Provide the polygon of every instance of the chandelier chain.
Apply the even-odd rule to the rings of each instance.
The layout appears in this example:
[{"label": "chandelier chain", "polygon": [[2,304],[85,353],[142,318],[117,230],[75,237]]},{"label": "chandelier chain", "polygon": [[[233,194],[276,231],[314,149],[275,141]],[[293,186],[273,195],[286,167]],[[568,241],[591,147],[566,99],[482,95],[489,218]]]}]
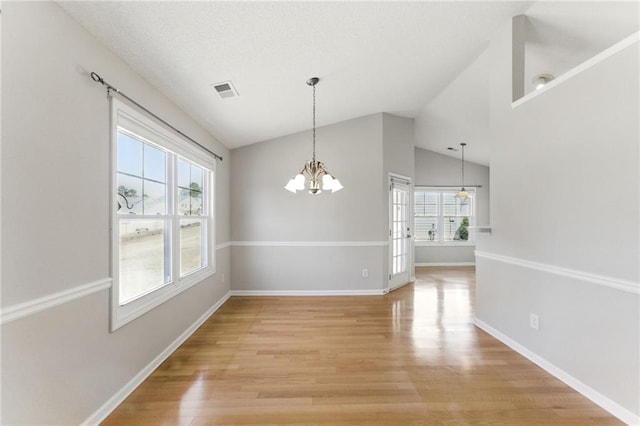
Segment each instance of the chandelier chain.
[{"label": "chandelier chain", "polygon": [[462,186],[464,189],[464,151],[465,145],[463,145],[462,148]]},{"label": "chandelier chain", "polygon": [[316,158],[316,90],[315,83],[312,87],[313,91],[313,134],[312,138],[313,142],[313,156],[312,160],[315,164]]}]

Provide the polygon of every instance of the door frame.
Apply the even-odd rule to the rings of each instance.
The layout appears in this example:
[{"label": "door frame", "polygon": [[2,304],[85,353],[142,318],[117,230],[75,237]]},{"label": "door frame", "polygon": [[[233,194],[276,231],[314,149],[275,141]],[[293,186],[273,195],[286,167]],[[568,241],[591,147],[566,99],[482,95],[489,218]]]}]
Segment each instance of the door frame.
[{"label": "door frame", "polygon": [[[395,173],[389,173],[388,178],[388,218],[387,222],[388,230],[388,277],[384,291],[386,294],[411,282],[414,278],[413,269],[414,269],[413,218],[413,183],[411,177],[406,176]],[[393,237],[392,233],[393,213],[393,187],[394,179],[399,183],[406,185],[408,190],[408,200],[407,221],[408,225],[407,236],[407,269],[406,273],[407,277],[405,282],[393,285],[391,284],[393,277],[392,273],[393,269]]]}]

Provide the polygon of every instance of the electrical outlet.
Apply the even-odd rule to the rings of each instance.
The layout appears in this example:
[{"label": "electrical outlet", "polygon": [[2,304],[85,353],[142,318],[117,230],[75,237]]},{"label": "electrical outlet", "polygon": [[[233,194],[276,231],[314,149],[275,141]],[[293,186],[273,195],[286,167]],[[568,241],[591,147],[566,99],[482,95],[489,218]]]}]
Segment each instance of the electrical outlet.
[{"label": "electrical outlet", "polygon": [[539,331],[539,317],[537,314],[531,313],[530,314],[530,326],[531,328],[537,330],[535,331]]},{"label": "electrical outlet", "polygon": [[362,276],[363,278],[367,278],[369,277],[369,273],[368,269],[364,268],[363,270],[362,268]]},{"label": "electrical outlet", "polygon": [[225,281],[225,277],[224,273],[221,273],[221,283],[224,283]]}]

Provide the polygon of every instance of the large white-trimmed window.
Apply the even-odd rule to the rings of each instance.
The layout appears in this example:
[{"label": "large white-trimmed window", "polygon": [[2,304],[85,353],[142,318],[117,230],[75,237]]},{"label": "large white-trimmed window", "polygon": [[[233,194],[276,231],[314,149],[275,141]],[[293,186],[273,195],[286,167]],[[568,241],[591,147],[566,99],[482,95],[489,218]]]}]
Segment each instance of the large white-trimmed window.
[{"label": "large white-trimmed window", "polygon": [[111,329],[116,329],[211,275],[215,272],[214,257],[210,247],[214,247],[213,220],[213,185],[215,161],[211,156],[185,141],[153,120],[112,97],[112,160],[113,169],[112,192],[112,303]]},{"label": "large white-trimmed window", "polygon": [[455,197],[460,188],[416,187],[414,191],[414,233],[416,243],[420,245],[474,245],[474,239],[473,231],[475,224],[475,208],[476,194],[474,188],[468,189],[469,197],[465,199]]}]

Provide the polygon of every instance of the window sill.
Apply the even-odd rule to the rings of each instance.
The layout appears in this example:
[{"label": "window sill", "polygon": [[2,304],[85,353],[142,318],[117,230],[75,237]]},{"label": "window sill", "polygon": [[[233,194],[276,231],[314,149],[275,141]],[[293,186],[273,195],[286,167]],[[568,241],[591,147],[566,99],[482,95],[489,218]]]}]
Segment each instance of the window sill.
[{"label": "window sill", "polygon": [[179,284],[169,284],[143,297],[125,305],[112,306],[111,331],[112,332],[150,311],[197,284],[202,282],[215,274],[215,268],[210,266],[201,270],[188,275],[181,279]]},{"label": "window sill", "polygon": [[475,247],[475,242],[442,242],[444,243],[437,242],[419,241],[415,241],[415,246],[418,247]]}]

